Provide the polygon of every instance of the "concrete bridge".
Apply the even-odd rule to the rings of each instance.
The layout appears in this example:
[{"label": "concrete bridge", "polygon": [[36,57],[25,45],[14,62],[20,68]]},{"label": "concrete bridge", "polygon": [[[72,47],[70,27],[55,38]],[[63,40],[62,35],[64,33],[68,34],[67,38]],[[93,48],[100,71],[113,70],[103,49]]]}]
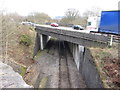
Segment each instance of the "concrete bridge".
[{"label": "concrete bridge", "polygon": [[92,58],[90,54],[89,56],[89,49],[85,47],[104,47],[108,45],[108,38],[109,37],[98,34],[91,34],[89,31],[85,30],[73,30],[72,28],[60,27],[53,27],[46,25],[39,25],[38,27],[37,25],[35,29],[37,33],[36,35],[36,39],[35,43],[34,54],[33,56],[35,56],[39,50],[43,50],[49,39],[49,36],[57,38],[60,40],[63,40],[69,42],[69,44],[70,50],[73,56],[73,58],[75,62],[77,67],[79,71],[83,73],[82,74],[84,78],[87,82],[87,84],[89,87],[96,88],[102,87],[102,85],[100,81],[99,76],[96,69],[94,64],[92,60],[91,60]]},{"label": "concrete bridge", "polygon": [[101,35],[97,34],[92,34],[87,30],[73,30],[72,28],[60,27],[53,27],[46,25],[39,25],[38,27],[37,25],[35,29],[37,33],[36,39],[35,50],[35,55],[38,49],[40,50],[44,50],[42,49],[44,48],[46,44],[49,39],[49,35],[50,36],[60,39],[58,40],[63,40],[69,42],[79,45],[87,47],[104,47],[108,45],[108,37],[106,36]]}]

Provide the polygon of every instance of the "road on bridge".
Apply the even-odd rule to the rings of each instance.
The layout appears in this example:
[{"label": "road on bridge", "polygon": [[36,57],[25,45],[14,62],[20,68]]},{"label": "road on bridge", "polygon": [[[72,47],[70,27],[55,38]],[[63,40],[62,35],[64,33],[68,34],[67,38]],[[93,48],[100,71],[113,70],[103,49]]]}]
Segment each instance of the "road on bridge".
[{"label": "road on bridge", "polygon": [[[71,27],[65,27],[61,26],[57,27],[53,27],[49,25],[38,25],[38,24],[36,25],[42,27],[53,28],[63,30],[67,30],[72,31],[84,33],[90,33],[91,30],[85,30],[87,29],[83,30],[78,30],[74,29]],[[98,30],[93,30],[96,31]]]}]

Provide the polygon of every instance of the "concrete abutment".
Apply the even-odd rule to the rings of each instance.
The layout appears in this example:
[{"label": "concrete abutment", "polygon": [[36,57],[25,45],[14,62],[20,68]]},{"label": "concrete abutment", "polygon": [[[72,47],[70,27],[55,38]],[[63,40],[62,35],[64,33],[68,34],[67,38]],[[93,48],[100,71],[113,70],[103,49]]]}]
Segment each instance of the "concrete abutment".
[{"label": "concrete abutment", "polygon": [[84,80],[85,80],[85,82],[88,88],[103,88],[103,85],[98,72],[96,66],[94,62],[94,60],[91,54],[89,49],[83,46],[78,45],[78,44],[71,43],[67,44],[69,45],[70,51],[72,54],[77,67],[77,68],[82,75]]},{"label": "concrete abutment", "polygon": [[43,50],[45,47],[47,43],[50,38],[49,36],[43,34],[37,33],[36,36],[35,45],[34,50],[33,57],[36,56],[39,50]]}]

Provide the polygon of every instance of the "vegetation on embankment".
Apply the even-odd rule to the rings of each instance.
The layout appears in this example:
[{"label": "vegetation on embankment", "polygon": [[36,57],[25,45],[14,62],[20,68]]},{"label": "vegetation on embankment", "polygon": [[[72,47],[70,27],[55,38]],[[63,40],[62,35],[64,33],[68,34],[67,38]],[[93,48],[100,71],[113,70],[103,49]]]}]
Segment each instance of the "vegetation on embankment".
[{"label": "vegetation on embankment", "polygon": [[[16,71],[19,70],[18,72],[19,72],[23,77],[26,71],[26,68],[31,65],[31,64],[35,62],[32,59],[33,50],[34,46],[35,34],[36,33],[33,27],[32,27],[28,25],[22,25],[21,23],[23,19],[24,21],[24,18],[16,14],[9,14],[2,16],[2,18],[0,18],[0,19],[2,22],[2,27],[1,36],[2,34],[1,39],[2,43],[0,43],[0,44],[2,47],[2,51],[1,55],[3,60],[13,60],[9,62],[13,63],[13,64],[9,64],[14,68],[12,69],[17,68],[14,66],[18,65],[18,67]],[[14,61],[16,62],[16,65],[14,65]],[[21,65],[25,66],[26,67],[22,67]]]},{"label": "vegetation on embankment", "polygon": [[34,45],[35,35],[35,31],[30,30],[29,27],[31,26],[27,26],[19,25],[20,26],[16,27],[16,29],[14,33],[15,34],[11,36],[11,39],[9,39],[8,44],[9,44],[8,49],[8,56],[9,56],[19,63],[20,63],[28,67],[30,65],[33,63],[32,57]]},{"label": "vegetation on embankment", "polygon": [[119,52],[118,54],[118,46],[119,46],[118,44],[114,44],[112,47],[108,47],[101,49],[103,48],[90,48],[90,50],[97,66],[98,71],[99,71],[101,79],[102,79],[104,87],[107,88],[120,88],[120,60],[118,56]]},{"label": "vegetation on embankment", "polygon": [[32,43],[31,37],[28,35],[22,34],[24,35],[21,35],[19,39],[20,39],[19,43],[26,46],[30,46]]},{"label": "vegetation on embankment", "polygon": [[26,67],[21,67],[21,72],[20,74],[23,78],[25,74],[27,69]]},{"label": "vegetation on embankment", "polygon": [[[3,60],[12,60],[14,64],[14,60],[17,64],[15,65],[11,64],[10,65],[23,76],[24,76],[25,73],[27,68],[28,67],[35,62],[33,59],[33,54],[35,39],[36,33],[34,27],[30,25],[26,24],[23,25],[22,22],[33,22],[39,24],[45,24],[46,22],[50,22],[52,20],[47,14],[43,13],[34,13],[34,16],[31,14],[25,17],[23,16],[21,16],[16,13],[7,13],[4,15],[3,13],[5,12],[0,12],[0,25],[3,25],[0,28],[0,35],[1,33],[0,39],[2,42],[1,44],[0,42],[0,46],[2,46],[2,53],[0,53],[0,56],[2,56]],[[20,66],[20,68],[19,65],[22,65],[26,67],[24,67]],[[15,66],[17,65],[18,67],[16,68]]]}]

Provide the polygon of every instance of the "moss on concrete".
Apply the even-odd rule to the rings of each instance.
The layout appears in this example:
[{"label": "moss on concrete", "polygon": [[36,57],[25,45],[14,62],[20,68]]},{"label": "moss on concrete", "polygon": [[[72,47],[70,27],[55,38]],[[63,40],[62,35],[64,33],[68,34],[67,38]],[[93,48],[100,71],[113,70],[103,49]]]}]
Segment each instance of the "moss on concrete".
[{"label": "moss on concrete", "polygon": [[51,37],[50,40],[59,40],[57,38]]},{"label": "moss on concrete", "polygon": [[27,69],[26,67],[21,66],[21,72],[20,74],[23,78],[25,74]]},{"label": "moss on concrete", "polygon": [[48,51],[46,50],[42,51],[38,51],[37,55],[32,59],[34,60],[39,60],[37,59]]},{"label": "moss on concrete", "polygon": [[46,88],[47,83],[48,79],[48,77],[44,77],[44,79],[43,77],[40,83],[39,88]]}]

